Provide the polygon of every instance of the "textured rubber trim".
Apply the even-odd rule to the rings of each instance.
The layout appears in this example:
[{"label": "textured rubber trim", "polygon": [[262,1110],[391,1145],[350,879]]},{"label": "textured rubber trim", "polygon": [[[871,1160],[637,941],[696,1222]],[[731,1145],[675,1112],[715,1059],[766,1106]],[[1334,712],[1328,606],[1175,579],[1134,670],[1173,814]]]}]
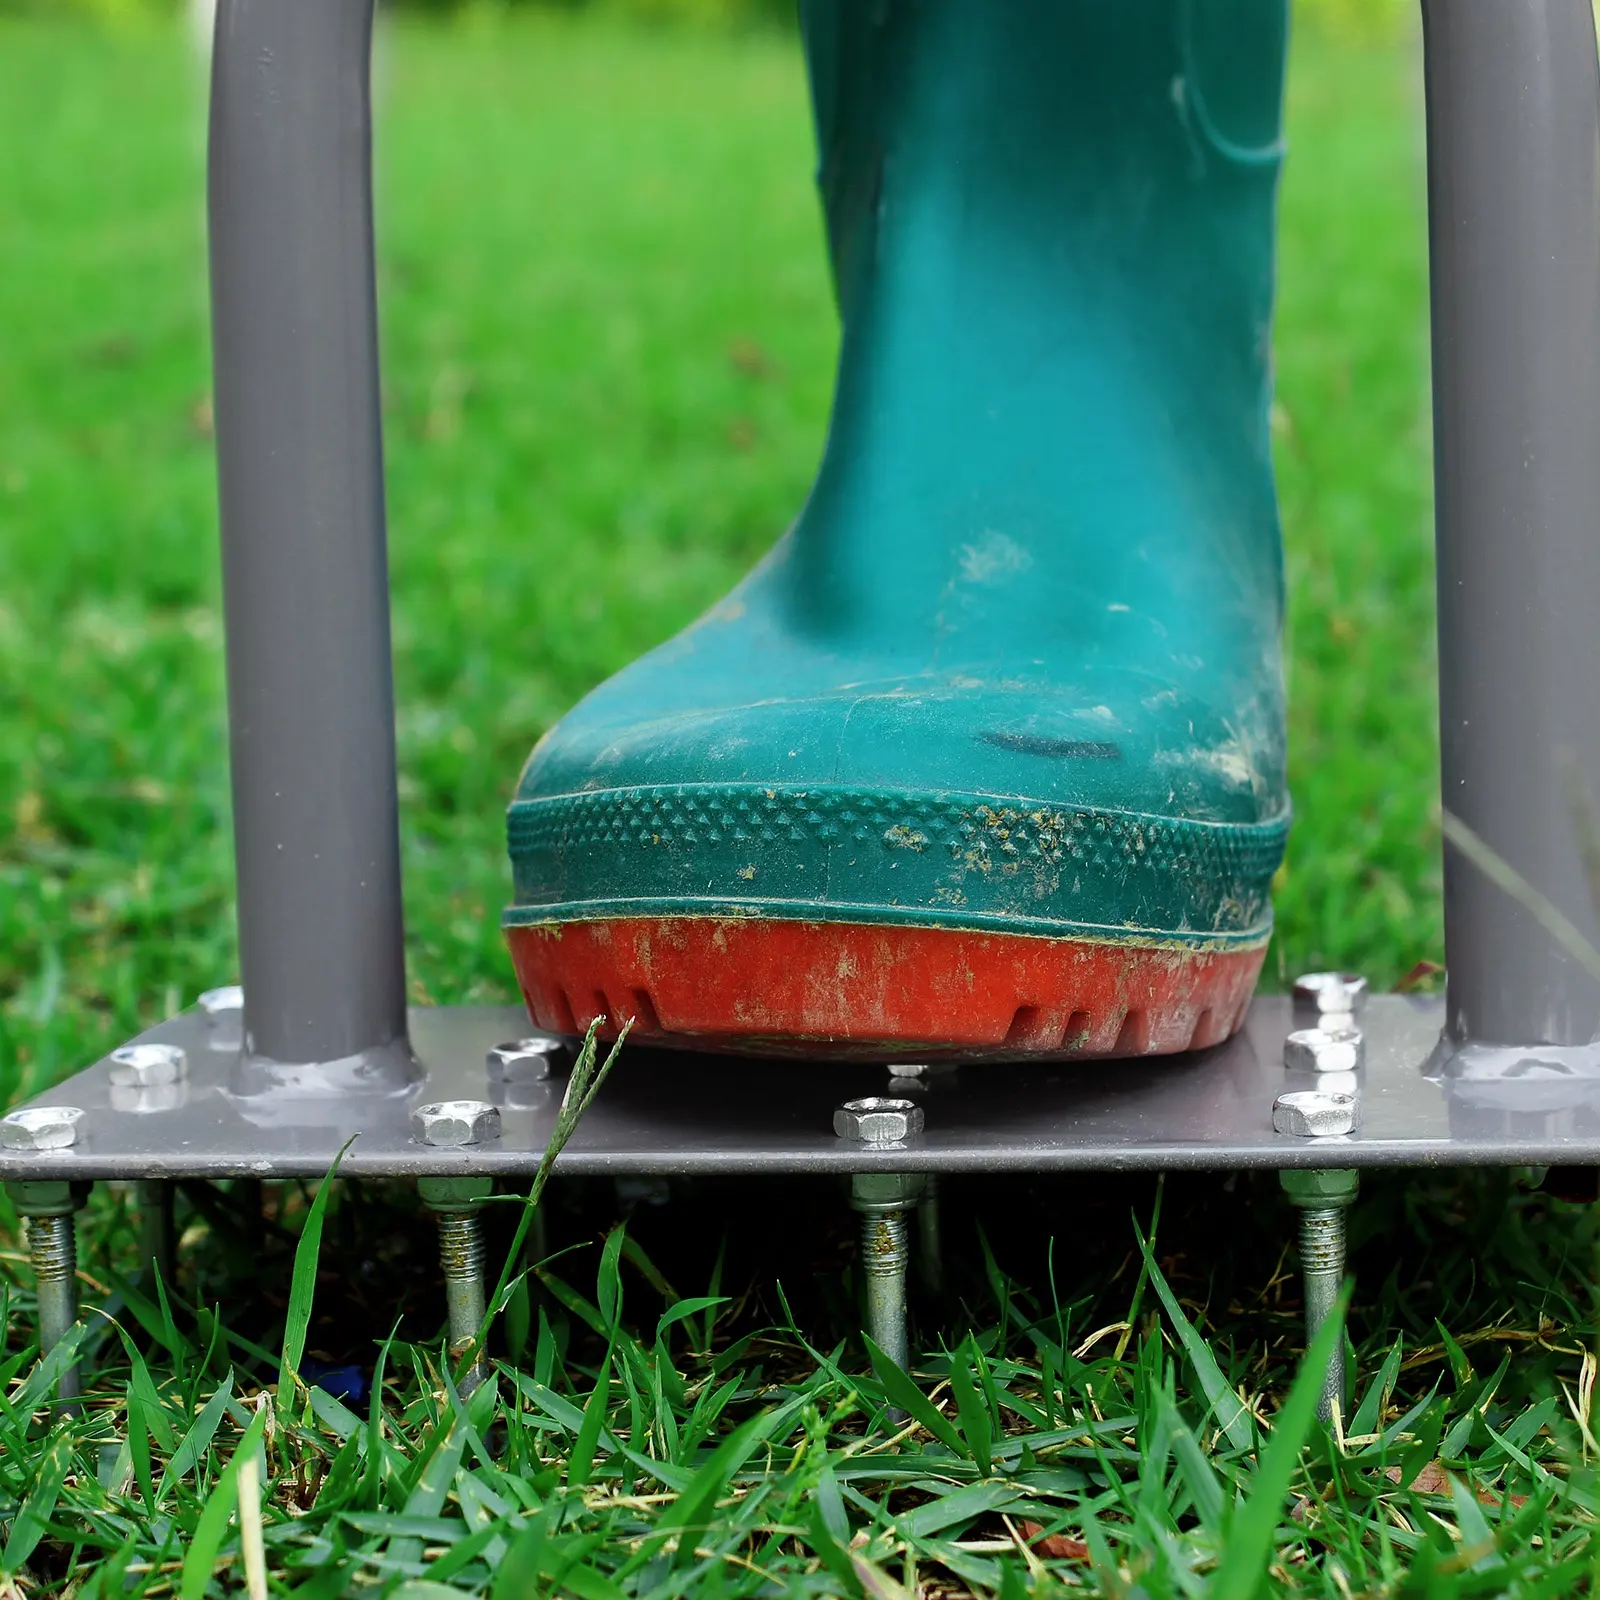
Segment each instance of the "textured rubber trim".
[{"label": "textured rubber trim", "polygon": [[584,916],[702,911],[737,915],[1009,927],[1026,932],[1124,934],[1181,942],[1263,938],[1271,926],[1269,887],[1287,840],[1288,816],[1257,824],[1210,823],[983,795],[918,795],[857,788],[680,785],[593,791],[514,803],[507,819],[516,897],[505,921],[512,926]]},{"label": "textured rubber trim", "polygon": [[510,929],[508,941],[529,1013],[540,1028],[575,1034],[603,1015],[607,1035],[629,1018],[638,1042],[771,1055],[839,1056],[870,1059],[1066,1059],[1164,1054],[1220,1043],[1242,1025],[1265,949],[1210,951],[924,927],[687,917],[635,917]]},{"label": "textured rubber trim", "polygon": [[1255,950],[1265,945],[1273,928],[1270,912],[1264,924],[1238,933],[1199,933],[1192,930],[1067,922],[1051,919],[898,906],[879,907],[832,903],[682,898],[572,902],[546,907],[510,906],[502,916],[503,928],[549,928],[584,922],[687,917],[732,921],[773,920],[825,924],[837,923],[930,928],[956,932],[1013,934],[1030,937],[1061,938],[1174,950]]}]

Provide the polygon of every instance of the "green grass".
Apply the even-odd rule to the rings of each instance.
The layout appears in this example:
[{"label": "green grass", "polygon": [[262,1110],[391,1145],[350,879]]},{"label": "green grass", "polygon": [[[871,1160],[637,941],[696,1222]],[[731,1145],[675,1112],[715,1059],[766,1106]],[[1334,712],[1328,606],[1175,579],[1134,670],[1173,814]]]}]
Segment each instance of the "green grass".
[{"label": "green grass", "polygon": [[[609,1185],[552,1187],[548,1282],[497,1338],[501,1381],[462,1406],[440,1372],[430,1227],[400,1187],[329,1185],[320,1256],[292,1267],[310,1196],[285,1185],[257,1242],[234,1194],[187,1189],[185,1266],[168,1314],[127,1281],[135,1255],[124,1195],[100,1192],[85,1225],[88,1291],[119,1294],[121,1329],[94,1352],[86,1416],[52,1424],[27,1340],[28,1274],[1,1258],[0,1594],[184,1594],[243,1592],[233,1506],[246,1429],[265,1446],[264,1533],[272,1592],[527,1595],[1091,1593],[1248,1596],[1259,1586],[1326,1596],[1577,1593],[1599,1500],[1588,1433],[1594,1227],[1589,1211],[1480,1176],[1375,1179],[1356,1214],[1358,1417],[1343,1448],[1305,1424],[1291,1390],[1301,1332],[1284,1211],[1271,1178],[1173,1180],[1149,1275],[1127,1218],[1153,1214],[1143,1180],[952,1186],[951,1297],[921,1302],[915,1380],[940,1409],[930,1429],[885,1433],[882,1383],[854,1338],[848,1214],[825,1185],[682,1184],[619,1232]],[[495,917],[506,890],[500,813],[525,750],[583,689],[690,618],[743,572],[799,505],[821,443],[836,336],[813,196],[803,83],[791,41],[489,19],[446,30],[407,23],[381,41],[380,244],[409,955],[418,996],[448,1002],[510,995]],[[203,277],[200,75],[177,34],[0,22],[0,695],[0,1102],[33,1092],[234,971]],[[1277,434],[1289,555],[1296,822],[1271,972],[1355,965],[1384,985],[1440,951],[1419,95],[1412,48],[1341,45],[1309,32],[1297,42],[1284,213]],[[355,1411],[293,1384],[272,1400],[287,1326],[320,1363],[371,1365],[389,1329],[379,1402]],[[1084,1542],[1024,1554],[1021,1518]]]},{"label": "green grass", "polygon": [[[954,1185],[948,1198],[978,1201],[996,1234],[955,1227],[952,1300],[922,1299],[920,1352],[911,1379],[848,1345],[850,1277],[821,1208],[786,1202],[787,1229],[750,1226],[772,1185],[682,1184],[661,1216],[591,1230],[609,1195],[565,1182],[554,1228],[600,1237],[540,1272],[529,1316],[500,1343],[495,1381],[463,1403],[442,1361],[416,1265],[426,1244],[400,1194],[377,1185],[322,1185],[321,1260],[303,1246],[288,1270],[305,1196],[288,1191],[268,1218],[266,1249],[244,1243],[228,1197],[196,1192],[184,1286],[166,1309],[126,1280],[132,1245],[120,1214],[103,1216],[93,1277],[121,1295],[120,1327],[92,1358],[85,1416],[50,1422],[50,1367],[18,1341],[5,1364],[0,1430],[0,1562],[29,1594],[242,1594],[240,1537],[230,1526],[240,1458],[264,1445],[262,1528],[271,1593],[317,1595],[636,1595],[1207,1595],[1561,1596],[1586,1591],[1600,1490],[1586,1428],[1594,1312],[1580,1279],[1596,1244],[1592,1212],[1512,1193],[1507,1180],[1376,1182],[1358,1214],[1363,1295],[1353,1316],[1357,1378],[1343,1442],[1310,1423],[1293,1282],[1271,1271],[1277,1224],[1269,1175],[1225,1192],[1213,1177],[1175,1181],[1147,1256],[1123,1205],[1152,1205],[1146,1184]],[[325,1365],[377,1359],[380,1399],[333,1398],[299,1349]],[[674,1288],[688,1230],[724,1224],[724,1251],[709,1278]],[[304,1378],[274,1384],[286,1320]],[[1046,1221],[1082,1244],[1046,1246]],[[911,1412],[904,1428],[885,1420],[888,1403]],[[392,1333],[401,1303],[416,1331]],[[267,1308],[240,1285],[270,1285]]]}]

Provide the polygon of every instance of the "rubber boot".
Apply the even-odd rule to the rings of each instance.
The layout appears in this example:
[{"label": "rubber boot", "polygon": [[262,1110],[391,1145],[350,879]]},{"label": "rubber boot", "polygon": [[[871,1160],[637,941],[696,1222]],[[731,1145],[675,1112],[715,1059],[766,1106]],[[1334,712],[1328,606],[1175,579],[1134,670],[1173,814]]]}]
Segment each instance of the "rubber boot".
[{"label": "rubber boot", "polygon": [[634,1017],[636,1038],[767,1053],[982,1057],[1140,1056],[1214,1044],[1241,1025],[1270,933],[1269,885],[1286,840],[1281,548],[1269,448],[1270,316],[1286,14],[1280,0],[809,0],[801,7],[821,158],[820,180],[844,335],[832,421],[820,473],[800,518],[753,574],[699,621],[592,692],[532,752],[508,817],[516,899],[505,920],[521,986],[536,1025],[565,1032]]}]

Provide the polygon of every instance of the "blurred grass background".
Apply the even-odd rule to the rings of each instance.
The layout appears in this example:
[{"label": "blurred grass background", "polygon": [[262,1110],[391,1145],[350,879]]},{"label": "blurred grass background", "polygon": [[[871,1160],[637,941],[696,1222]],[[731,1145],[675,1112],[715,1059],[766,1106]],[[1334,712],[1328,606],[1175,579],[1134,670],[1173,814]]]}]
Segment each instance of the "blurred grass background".
[{"label": "blurred grass background", "polygon": [[[719,28],[788,24],[794,15],[794,0],[400,0],[406,9],[444,14],[479,9],[495,11],[526,7],[573,13],[583,11],[656,24]],[[1296,0],[1296,16],[1307,17],[1345,37],[1394,38],[1403,33],[1412,7],[1407,0]],[[186,0],[54,0],[54,4],[83,17],[118,23],[166,17],[180,9]],[[41,10],[41,0],[0,0],[0,11]]]},{"label": "blurred grass background", "polygon": [[[594,0],[592,6],[417,8],[391,16],[379,39],[380,273],[410,962],[417,996],[444,1002],[512,994],[496,920],[506,892],[501,809],[537,734],[590,685],[687,621],[747,569],[800,505],[824,435],[836,331],[810,174],[812,151],[799,50],[765,0]],[[186,26],[155,0],[0,1],[0,622],[0,1102],[31,1092],[234,972],[203,238],[203,71]],[[1440,951],[1420,74],[1409,9],[1387,0],[1323,0],[1298,8],[1283,202],[1276,431],[1290,568],[1295,832],[1278,894],[1280,929],[1268,979],[1315,965],[1359,966],[1385,985]]]}]

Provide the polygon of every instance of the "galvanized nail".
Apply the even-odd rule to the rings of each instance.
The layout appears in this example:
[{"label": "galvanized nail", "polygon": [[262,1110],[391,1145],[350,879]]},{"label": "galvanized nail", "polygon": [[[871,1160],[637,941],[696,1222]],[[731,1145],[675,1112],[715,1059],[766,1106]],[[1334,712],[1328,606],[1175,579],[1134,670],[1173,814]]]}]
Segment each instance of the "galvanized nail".
[{"label": "galvanized nail", "polygon": [[[9,1182],[5,1191],[25,1221],[27,1246],[35,1281],[40,1352],[47,1353],[64,1339],[78,1319],[75,1212],[82,1202],[83,1190],[64,1180]],[[56,1389],[64,1412],[79,1409],[71,1403],[80,1394],[81,1380],[76,1363],[61,1373]]]},{"label": "galvanized nail", "polygon": [[[434,1214],[438,1226],[440,1257],[446,1297],[449,1355],[453,1368],[473,1350],[486,1310],[485,1249],[481,1217],[481,1204],[492,1192],[493,1180],[481,1177],[424,1177],[418,1180],[419,1197]],[[486,1354],[480,1348],[459,1382],[462,1395],[471,1394],[490,1375]]]},{"label": "galvanized nail", "polygon": [[[1318,1171],[1285,1171],[1280,1174],[1281,1185],[1299,1212],[1299,1241],[1305,1303],[1306,1343],[1310,1347],[1333,1310],[1346,1273],[1346,1212],[1359,1191],[1359,1173],[1352,1169],[1327,1169]],[[1318,1403],[1318,1415],[1324,1421],[1330,1420],[1336,1407],[1343,1413],[1346,1390],[1345,1350],[1342,1339],[1330,1355]]]},{"label": "galvanized nail", "polygon": [[176,1236],[174,1216],[174,1186],[170,1180],[141,1180],[135,1183],[135,1198],[140,1223],[140,1252],[143,1264],[159,1273],[162,1282],[169,1290],[173,1285],[176,1260]]},{"label": "galvanized nail", "polygon": [[[74,1218],[71,1213],[43,1216],[31,1216],[26,1219],[27,1240],[36,1287],[41,1352],[52,1350],[77,1322],[76,1243]],[[58,1390],[62,1399],[76,1398],[80,1391],[79,1374],[75,1366],[62,1374]]]},{"label": "galvanized nail", "polygon": [[917,1207],[919,1238],[919,1269],[925,1288],[936,1297],[943,1296],[945,1285],[938,1175],[924,1174],[922,1197]]},{"label": "galvanized nail", "polygon": [[[910,1362],[906,1283],[908,1257],[907,1216],[925,1196],[925,1180],[912,1174],[870,1172],[851,1175],[851,1206],[862,1214],[861,1261],[864,1281],[866,1330],[878,1347],[904,1371]],[[836,1135],[876,1146],[895,1145],[924,1129],[924,1110],[910,1100],[884,1097],[866,1097],[844,1103],[834,1112],[833,1125]],[[903,1412],[891,1406],[887,1417],[894,1426],[906,1420]],[[937,1215],[934,1211],[934,1237],[937,1241]]]}]

